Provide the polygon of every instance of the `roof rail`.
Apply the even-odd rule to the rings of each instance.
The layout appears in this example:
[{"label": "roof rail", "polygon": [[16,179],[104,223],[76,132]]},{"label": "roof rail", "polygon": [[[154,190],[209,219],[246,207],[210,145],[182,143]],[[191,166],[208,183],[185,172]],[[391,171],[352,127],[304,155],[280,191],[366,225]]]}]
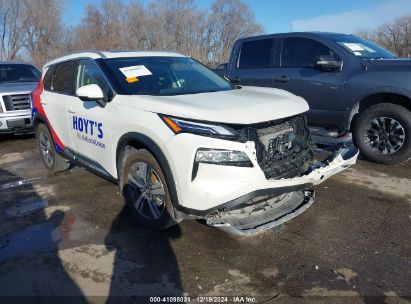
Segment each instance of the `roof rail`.
[{"label": "roof rail", "polygon": [[159,52],[157,53],[165,52],[174,53],[178,53],[177,51],[173,50],[107,50],[106,52],[114,53],[129,52]]},{"label": "roof rail", "polygon": [[72,52],[74,53],[67,54],[67,56],[70,55],[81,53],[85,53],[89,52],[90,53],[94,53],[102,57],[103,58],[107,58],[102,51],[96,50],[79,50],[81,51]]}]

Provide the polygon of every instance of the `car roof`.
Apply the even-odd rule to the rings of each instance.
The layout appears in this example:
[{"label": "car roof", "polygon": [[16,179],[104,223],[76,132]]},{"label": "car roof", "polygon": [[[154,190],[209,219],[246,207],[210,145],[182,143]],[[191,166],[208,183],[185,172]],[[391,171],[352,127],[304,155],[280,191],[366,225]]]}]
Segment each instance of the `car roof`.
[{"label": "car roof", "polygon": [[21,61],[0,61],[0,65],[3,64],[22,64],[29,65],[33,66],[33,64]]},{"label": "car roof", "polygon": [[136,57],[185,57],[187,56],[171,51],[135,51],[131,50],[119,51],[99,51],[93,50],[91,51],[84,51],[71,54],[55,59],[45,64],[45,67],[61,62],[73,59],[82,58],[89,58],[93,59],[106,58],[113,58]]},{"label": "car roof", "polygon": [[332,32],[326,32],[314,31],[308,32],[292,32],[282,33],[268,34],[256,36],[252,36],[239,39],[238,41],[248,40],[259,39],[267,38],[280,37],[285,37],[289,36],[292,37],[299,37],[297,36],[304,37],[314,37],[312,36],[323,37],[333,36],[337,35],[350,36],[351,34],[338,33]]}]

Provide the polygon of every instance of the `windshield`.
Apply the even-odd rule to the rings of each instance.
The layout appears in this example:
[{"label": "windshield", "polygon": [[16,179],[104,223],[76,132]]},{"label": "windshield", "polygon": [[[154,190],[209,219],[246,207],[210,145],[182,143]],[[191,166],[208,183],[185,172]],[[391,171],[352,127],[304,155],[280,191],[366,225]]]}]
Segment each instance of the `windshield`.
[{"label": "windshield", "polygon": [[390,52],[379,46],[371,42],[356,36],[352,35],[334,35],[330,38],[343,47],[351,53],[356,56],[363,59],[389,59],[396,58],[396,56]]},{"label": "windshield", "polygon": [[191,58],[183,57],[162,57],[159,56],[155,57],[112,58],[104,60],[120,87],[120,94],[133,95],[147,95],[164,96],[201,93],[229,90],[233,89],[232,85],[224,79],[206,67]]},{"label": "windshield", "polygon": [[39,79],[41,74],[34,66],[26,64],[0,64],[0,82],[37,82]]}]

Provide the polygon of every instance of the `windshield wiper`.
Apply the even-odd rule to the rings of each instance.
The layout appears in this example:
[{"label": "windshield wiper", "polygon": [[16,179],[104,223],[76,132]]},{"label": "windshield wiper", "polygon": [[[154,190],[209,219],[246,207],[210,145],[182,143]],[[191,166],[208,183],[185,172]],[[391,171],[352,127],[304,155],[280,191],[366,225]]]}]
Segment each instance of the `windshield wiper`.
[{"label": "windshield wiper", "polygon": [[378,60],[391,59],[395,59],[399,57],[384,57],[378,56],[380,57],[371,57],[367,59],[374,60]]}]

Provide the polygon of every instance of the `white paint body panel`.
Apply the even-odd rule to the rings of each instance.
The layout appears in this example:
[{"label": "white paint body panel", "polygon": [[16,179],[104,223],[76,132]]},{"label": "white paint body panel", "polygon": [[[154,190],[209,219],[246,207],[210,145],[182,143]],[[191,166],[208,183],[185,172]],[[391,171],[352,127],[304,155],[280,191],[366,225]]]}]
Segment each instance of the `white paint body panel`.
[{"label": "white paint body panel", "polygon": [[[282,90],[268,88],[244,87],[238,90],[175,96],[132,96],[116,95],[112,101],[102,108],[92,102],[84,103],[74,96],[68,98],[56,93],[43,92],[41,99],[45,98],[48,103],[60,103],[66,110],[59,107],[45,107],[48,116],[63,144],[76,150],[101,166],[114,177],[117,178],[116,150],[121,137],[128,133],[139,133],[151,139],[159,148],[166,158],[172,173],[176,187],[179,205],[196,210],[206,210],[236,199],[249,193],[258,190],[308,184],[319,184],[332,175],[355,163],[357,155],[345,161],[339,156],[326,167],[316,170],[307,175],[296,178],[276,180],[267,180],[254,155],[255,151],[253,142],[244,143],[184,133],[176,135],[168,128],[158,115],[160,113],[187,119],[234,124],[252,124],[285,118],[306,112],[309,108],[304,99]],[[200,164],[196,179],[192,180],[192,176],[195,154],[198,148],[208,148],[244,151],[253,163],[253,168],[215,165],[209,164]],[[72,126],[73,115],[103,123],[104,136],[101,140],[107,147],[103,151],[85,142],[76,142],[77,135]],[[183,56],[175,53],[161,52],[130,52],[120,53],[102,52],[107,57],[156,56]],[[67,56],[53,61],[49,64],[76,58],[101,58],[99,54],[86,52]]]},{"label": "white paint body panel", "polygon": [[52,93],[44,90],[41,96],[41,101],[43,108],[47,115],[49,122],[59,138],[67,147],[73,147],[73,143],[71,139],[70,132],[68,128],[68,108],[71,101],[73,97],[68,95]]},{"label": "white paint body panel", "polygon": [[[250,142],[247,144],[211,138],[205,138],[200,136],[189,134],[180,134],[172,138],[167,144],[168,158],[173,159],[173,168],[176,180],[178,181],[177,188],[180,204],[185,207],[200,210],[206,210],[230,201],[257,190],[293,186],[307,184],[312,184],[316,185],[321,183],[331,176],[343,170],[356,162],[356,156],[346,161],[338,157],[326,167],[314,171],[307,175],[296,178],[276,180],[267,180],[254,155],[254,143]],[[247,154],[253,164],[253,168],[243,167],[225,166],[209,164],[200,164],[196,178],[191,182],[193,165],[195,154],[198,148],[204,148],[227,149],[243,151]]]},{"label": "white paint body panel", "polygon": [[241,89],[226,91],[196,94],[192,94],[175,96],[127,96],[126,98],[131,101],[129,105],[147,111],[196,120],[237,124],[250,124],[275,120],[288,117],[306,112],[309,108],[307,102],[302,98],[281,89],[254,87],[244,87]]}]

